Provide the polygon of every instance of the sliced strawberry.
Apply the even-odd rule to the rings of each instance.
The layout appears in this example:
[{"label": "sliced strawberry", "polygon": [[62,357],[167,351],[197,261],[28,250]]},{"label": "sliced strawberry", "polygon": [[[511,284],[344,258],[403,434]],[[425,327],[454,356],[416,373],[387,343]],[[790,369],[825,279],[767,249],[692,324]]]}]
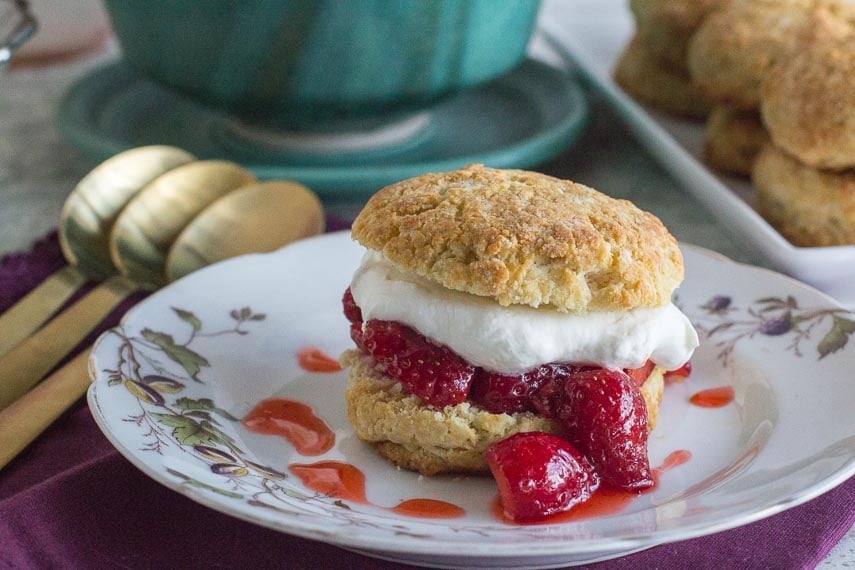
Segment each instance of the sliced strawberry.
[{"label": "sliced strawberry", "polygon": [[566,383],[558,405],[558,416],[570,439],[584,452],[594,465],[603,480],[616,487],[627,490],[640,490],[654,485],[647,453],[648,428],[647,423],[647,408],[638,386],[629,376],[618,370],[597,369],[574,373]]},{"label": "sliced strawberry", "polygon": [[586,457],[569,442],[556,436],[541,432],[529,432],[516,434],[489,447],[484,454],[497,483],[505,515],[515,521],[521,522],[538,520],[553,514],[569,510],[578,503],[588,500],[599,485],[599,477]]},{"label": "sliced strawberry", "polygon": [[361,310],[356,304],[349,287],[345,291],[342,298],[342,302],[344,314],[350,323],[350,336],[360,350],[367,353],[363,340],[363,323]]},{"label": "sliced strawberry", "polygon": [[548,364],[542,366],[538,369],[541,379],[539,386],[531,395],[532,406],[536,412],[545,417],[550,418],[557,417],[557,409],[559,398],[563,392],[565,383],[573,373],[585,370],[593,370],[597,368],[590,365]]},{"label": "sliced strawberry", "polygon": [[379,362],[390,376],[400,381],[406,391],[417,396],[426,403],[440,407],[462,403],[468,396],[475,369],[447,347],[435,344],[414,330],[397,322],[374,320],[369,320],[364,326],[361,332],[361,339],[365,350]]},{"label": "sliced strawberry", "polygon": [[347,319],[354,324],[361,324],[363,321],[361,310],[356,304],[349,286],[343,294],[342,302],[344,313]]},{"label": "sliced strawberry", "polygon": [[491,413],[513,413],[529,411],[535,411],[531,397],[544,381],[545,377],[538,369],[517,375],[508,375],[477,369],[476,375],[473,381],[470,397],[472,401]]},{"label": "sliced strawberry", "polygon": [[655,367],[655,363],[648,359],[645,364],[638,368],[632,369],[625,369],[624,372],[632,378],[636,383],[639,386],[643,385]]}]

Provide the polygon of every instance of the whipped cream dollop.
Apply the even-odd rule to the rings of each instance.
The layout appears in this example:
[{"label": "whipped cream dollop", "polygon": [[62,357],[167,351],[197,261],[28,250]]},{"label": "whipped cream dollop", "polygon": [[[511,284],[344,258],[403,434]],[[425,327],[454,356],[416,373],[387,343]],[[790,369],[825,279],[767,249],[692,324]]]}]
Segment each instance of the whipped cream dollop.
[{"label": "whipped cream dollop", "polygon": [[398,270],[380,253],[368,250],[351,282],[351,294],[362,312],[364,322],[374,319],[401,322],[437,343],[445,345],[473,365],[497,372],[518,373],[552,362],[584,362],[610,368],[638,368],[650,359],[665,370],[675,370],[688,361],[698,344],[698,336],[688,318],[674,305],[609,312],[593,312],[582,315],[562,313],[550,307],[535,308],[519,305],[503,307],[492,299],[451,290],[421,277]]}]

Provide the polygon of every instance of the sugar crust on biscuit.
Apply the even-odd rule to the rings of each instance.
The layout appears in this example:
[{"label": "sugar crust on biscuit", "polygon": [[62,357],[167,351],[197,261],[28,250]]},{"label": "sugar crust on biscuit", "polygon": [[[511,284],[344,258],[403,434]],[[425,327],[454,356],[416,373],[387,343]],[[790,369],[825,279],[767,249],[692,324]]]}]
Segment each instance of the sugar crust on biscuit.
[{"label": "sugar crust on biscuit", "polygon": [[364,246],[380,252],[399,269],[416,274],[454,290],[493,298],[502,305],[523,304],[535,307],[546,306],[572,313],[668,305],[673,291],[683,279],[683,261],[677,242],[658,219],[627,201],[614,199],[582,185],[533,172],[518,170],[497,170],[474,165],[455,171],[421,176],[385,187],[372,197],[353,224],[353,237]]}]

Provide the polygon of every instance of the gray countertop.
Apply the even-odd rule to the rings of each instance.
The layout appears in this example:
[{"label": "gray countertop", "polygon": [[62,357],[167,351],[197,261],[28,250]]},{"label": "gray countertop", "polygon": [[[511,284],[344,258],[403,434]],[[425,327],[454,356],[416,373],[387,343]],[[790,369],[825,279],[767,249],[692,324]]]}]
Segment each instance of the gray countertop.
[{"label": "gray countertop", "polygon": [[[54,123],[54,109],[71,82],[93,67],[117,56],[116,47],[109,46],[104,52],[84,60],[57,66],[9,71],[0,76],[0,254],[25,249],[36,239],[54,228],[64,199],[76,182],[94,165],[58,138]],[[732,238],[727,229],[717,224],[702,206],[679,188],[664,170],[646,153],[612,111],[602,101],[592,100],[592,122],[578,143],[538,169],[550,174],[584,183],[611,195],[630,199],[640,206],[657,214],[680,240],[710,248],[739,261],[762,265],[763,261]],[[851,531],[829,555],[821,567],[829,568],[855,566],[855,531]],[[347,215],[356,211],[360,204],[338,205],[335,212]]]}]

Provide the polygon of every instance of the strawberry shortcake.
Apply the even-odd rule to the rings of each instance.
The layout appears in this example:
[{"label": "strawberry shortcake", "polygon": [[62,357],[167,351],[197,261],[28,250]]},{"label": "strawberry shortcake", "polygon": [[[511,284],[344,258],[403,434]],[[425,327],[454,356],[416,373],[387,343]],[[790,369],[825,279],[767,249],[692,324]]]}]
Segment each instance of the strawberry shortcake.
[{"label": "strawberry shortcake", "polygon": [[[353,224],[353,238],[368,249],[342,300],[356,348],[345,352],[341,361],[350,368],[346,397],[348,414],[356,435],[396,465],[430,475],[446,472],[493,472],[502,487],[502,456],[527,456],[523,448],[537,448],[530,457],[564,456],[583,477],[589,493],[602,481],[619,488],[637,490],[653,484],[647,454],[647,435],[656,423],[666,372],[684,368],[699,340],[688,318],[670,300],[683,278],[683,260],[676,241],[657,218],[624,200],[613,199],[585,186],[533,172],[495,169],[475,165],[455,171],[420,176],[386,187],[372,197]],[[569,501],[585,500],[586,492],[581,492]],[[533,433],[529,438],[512,438],[516,433]]]}]

